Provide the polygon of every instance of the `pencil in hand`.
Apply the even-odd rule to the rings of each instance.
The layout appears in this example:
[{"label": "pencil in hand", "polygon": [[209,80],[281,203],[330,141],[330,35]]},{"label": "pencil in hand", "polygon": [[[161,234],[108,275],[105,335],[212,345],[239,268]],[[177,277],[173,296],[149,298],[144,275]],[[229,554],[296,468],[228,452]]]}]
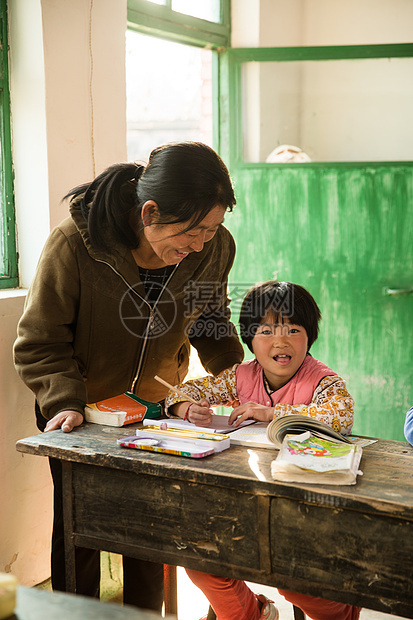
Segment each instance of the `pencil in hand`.
[{"label": "pencil in hand", "polygon": [[200,403],[188,395],[186,394],[178,388],[170,384],[156,375],[154,377],[155,380],[172,390],[177,394],[186,400],[193,403],[194,404],[199,405]]}]

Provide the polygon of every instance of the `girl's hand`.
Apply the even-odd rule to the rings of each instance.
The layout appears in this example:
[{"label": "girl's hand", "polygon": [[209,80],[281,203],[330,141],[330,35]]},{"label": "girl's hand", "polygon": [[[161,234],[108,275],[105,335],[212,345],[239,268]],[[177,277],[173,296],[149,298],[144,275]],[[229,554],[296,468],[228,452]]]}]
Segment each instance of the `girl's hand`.
[{"label": "girl's hand", "polygon": [[56,415],[50,420],[46,423],[45,432],[61,428],[65,432],[71,432],[73,428],[82,424],[84,420],[83,415],[76,411],[70,410],[62,411]]},{"label": "girl's hand", "polygon": [[235,408],[239,406],[240,404],[239,400],[237,398],[236,400],[230,401],[228,401],[224,403],[223,404],[224,407],[230,407]]},{"label": "girl's hand", "polygon": [[272,420],[274,412],[273,408],[262,405],[252,402],[247,402],[235,408],[230,415],[229,420],[229,424],[234,424],[234,427],[237,427],[244,421],[251,418],[258,421],[268,422]]},{"label": "girl's hand", "polygon": [[186,419],[198,426],[211,426],[213,410],[210,408],[207,400],[204,399],[197,405],[188,401],[181,402],[170,407],[169,410],[175,415],[184,418],[186,412],[188,411]]}]

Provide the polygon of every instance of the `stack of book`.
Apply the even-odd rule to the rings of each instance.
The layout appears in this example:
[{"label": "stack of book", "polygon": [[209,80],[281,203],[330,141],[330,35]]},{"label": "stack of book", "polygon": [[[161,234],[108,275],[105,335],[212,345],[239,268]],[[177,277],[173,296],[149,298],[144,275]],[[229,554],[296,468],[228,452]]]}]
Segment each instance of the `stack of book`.
[{"label": "stack of book", "polygon": [[359,469],[362,452],[362,448],[358,445],[324,439],[313,435],[308,431],[300,435],[287,435],[284,439],[277,457],[271,464],[271,475],[274,480],[286,482],[306,482],[314,484],[341,485],[350,485],[356,483],[357,475],[362,473]]},{"label": "stack of book", "polygon": [[141,399],[131,392],[128,392],[91,404],[86,405],[84,412],[86,421],[93,423],[118,427],[142,421],[145,418],[159,418],[162,414],[162,409],[160,403],[154,403]]}]

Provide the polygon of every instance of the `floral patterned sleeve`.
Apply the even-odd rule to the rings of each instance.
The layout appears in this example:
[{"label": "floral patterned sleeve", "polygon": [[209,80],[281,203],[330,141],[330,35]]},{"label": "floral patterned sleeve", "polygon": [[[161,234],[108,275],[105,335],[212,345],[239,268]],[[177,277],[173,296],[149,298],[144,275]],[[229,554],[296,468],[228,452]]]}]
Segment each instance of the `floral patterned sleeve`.
[{"label": "floral patterned sleeve", "polygon": [[323,378],[317,387],[313,395],[312,402],[308,405],[291,405],[279,403],[274,407],[274,420],[286,415],[295,414],[299,414],[313,417],[325,423],[337,431],[344,435],[350,435],[354,417],[354,401],[347,389],[343,379],[336,375]]},{"label": "floral patterned sleeve", "polygon": [[[205,399],[209,402],[210,406],[224,405],[237,400],[236,379],[236,369],[239,364],[235,364],[234,366],[223,371],[217,376],[208,375],[203,377],[191,380],[175,386],[190,397],[198,401]],[[165,414],[171,417],[173,415],[168,412],[168,408],[177,403],[185,401],[185,398],[178,395],[171,389],[166,396],[165,405]]]}]

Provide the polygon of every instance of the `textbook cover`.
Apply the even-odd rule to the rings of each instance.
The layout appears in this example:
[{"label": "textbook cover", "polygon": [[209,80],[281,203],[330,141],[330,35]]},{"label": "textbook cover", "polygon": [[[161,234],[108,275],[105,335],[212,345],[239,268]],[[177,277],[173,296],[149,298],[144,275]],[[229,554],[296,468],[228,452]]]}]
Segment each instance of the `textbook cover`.
[{"label": "textbook cover", "polygon": [[332,441],[315,436],[308,431],[300,435],[289,435],[285,436],[278,455],[271,465],[271,472],[273,479],[286,482],[304,482],[320,484],[345,485],[355,484],[357,475],[363,473],[358,470],[362,454],[362,449],[359,445]]},{"label": "textbook cover", "polygon": [[162,414],[162,409],[160,403],[153,403],[142,399],[130,392],[126,392],[120,395],[91,404],[86,405],[84,413],[87,422],[118,427],[142,421],[145,418],[159,418]]}]

